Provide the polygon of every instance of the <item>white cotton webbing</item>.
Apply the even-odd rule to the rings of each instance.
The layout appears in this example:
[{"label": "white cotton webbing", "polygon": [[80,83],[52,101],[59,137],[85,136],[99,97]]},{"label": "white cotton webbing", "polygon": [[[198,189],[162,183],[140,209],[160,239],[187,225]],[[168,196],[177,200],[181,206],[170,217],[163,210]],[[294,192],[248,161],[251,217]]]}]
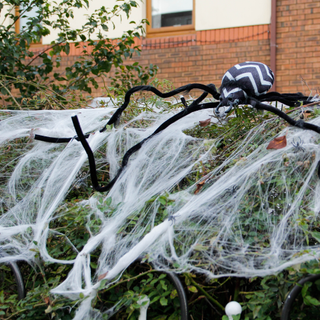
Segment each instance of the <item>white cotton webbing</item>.
[{"label": "white cotton webbing", "polygon": [[[111,178],[116,174],[124,152],[149,135],[172,114],[142,114],[130,122],[148,120],[150,125],[144,129],[128,124],[101,133],[99,131],[115,109],[108,108],[90,110],[46,111],[2,111],[0,126],[1,150],[10,152],[14,149],[18,156],[1,171],[2,186],[1,197],[0,238],[1,249],[8,254],[0,258],[0,262],[22,259],[31,262],[35,259],[32,249],[37,248],[42,259],[47,262],[74,265],[68,276],[52,293],[64,295],[77,300],[81,293],[89,297],[81,304],[75,319],[100,318],[98,313],[90,309],[90,301],[94,298],[104,276],[110,283],[115,282],[128,265],[141,256],[147,256],[156,268],[180,272],[193,271],[201,272],[209,277],[219,277],[232,275],[250,277],[276,273],[291,265],[319,257],[320,247],[316,230],[320,211],[320,188],[317,166],[320,159],[319,136],[315,132],[289,127],[277,136],[286,134],[288,143],[285,148],[277,150],[267,150],[266,146],[276,135],[265,136],[267,122],[257,126],[248,133],[240,146],[224,163],[207,174],[208,179],[199,193],[195,194],[197,180],[182,190],[174,187],[185,177],[198,170],[199,166],[215,158],[218,136],[209,141],[185,135],[184,130],[193,128],[199,121],[209,118],[212,111],[197,112],[178,121],[151,139],[134,155],[114,186],[104,197],[104,201],[111,199],[114,210],[110,215],[100,210],[97,194],[81,203],[88,209],[88,217],[101,219],[99,232],[93,232],[82,249],[73,260],[59,260],[51,256],[47,250],[47,240],[52,231],[49,223],[57,218],[57,210],[64,200],[82,166],[86,163],[87,157],[80,143],[74,140],[66,144],[54,144],[38,141],[26,142],[24,147],[15,139],[26,138],[35,133],[55,137],[71,137],[76,135],[70,118],[77,113],[83,132],[96,132],[87,139],[93,151],[104,145]],[[92,274],[90,266],[90,253],[101,248],[96,274]],[[161,195],[168,200],[167,215],[160,219],[159,209]],[[297,150],[294,146],[299,140],[303,149]],[[160,197],[150,204],[146,205],[152,197]],[[320,126],[320,117],[311,121]],[[133,221],[132,228],[127,227]]]}]

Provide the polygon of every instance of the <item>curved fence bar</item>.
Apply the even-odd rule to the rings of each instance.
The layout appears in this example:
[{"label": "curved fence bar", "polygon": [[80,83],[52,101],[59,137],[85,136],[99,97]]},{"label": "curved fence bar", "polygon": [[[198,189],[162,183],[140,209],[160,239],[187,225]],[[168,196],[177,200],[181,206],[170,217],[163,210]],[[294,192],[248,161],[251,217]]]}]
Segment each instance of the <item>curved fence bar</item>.
[{"label": "curved fence bar", "polygon": [[[19,299],[20,300],[24,298],[25,298],[25,288],[23,278],[21,274],[20,269],[16,262],[5,262],[5,264],[9,266],[11,270],[14,275],[17,286],[18,297]],[[7,255],[8,254],[3,253],[3,252],[0,248],[0,257],[3,257]]]},{"label": "curved fence bar", "polygon": [[177,291],[180,303],[180,312],[181,320],[188,320],[189,318],[188,305],[185,291],[180,280],[177,275],[173,272],[163,272],[168,275],[175,287]]},{"label": "curved fence bar", "polygon": [[26,295],[25,292],[25,288],[23,278],[21,274],[20,269],[16,262],[5,262],[5,264],[9,266],[14,276],[17,287],[17,291],[19,300],[24,299]]},{"label": "curved fence bar", "polygon": [[[168,280],[172,283],[177,291],[178,296],[180,304],[180,320],[189,320],[189,314],[187,298],[185,291],[181,282],[177,274],[171,271],[162,271],[160,270],[157,272],[165,274],[170,278]],[[141,257],[140,257],[132,263],[132,265],[136,263],[141,263]]]},{"label": "curved fence bar", "polygon": [[294,302],[297,297],[300,293],[302,289],[304,284],[307,282],[314,282],[319,279],[320,279],[320,274],[315,274],[317,275],[311,275],[300,280],[290,292],[285,302],[283,307],[281,316],[281,320],[289,320],[290,318],[290,312],[292,308]]},{"label": "curved fence bar", "polygon": [[17,287],[19,301],[20,300],[26,297],[25,291],[25,288],[23,278],[21,274],[20,269],[17,264],[16,262],[9,262],[8,265],[12,271],[14,275],[16,281]]}]

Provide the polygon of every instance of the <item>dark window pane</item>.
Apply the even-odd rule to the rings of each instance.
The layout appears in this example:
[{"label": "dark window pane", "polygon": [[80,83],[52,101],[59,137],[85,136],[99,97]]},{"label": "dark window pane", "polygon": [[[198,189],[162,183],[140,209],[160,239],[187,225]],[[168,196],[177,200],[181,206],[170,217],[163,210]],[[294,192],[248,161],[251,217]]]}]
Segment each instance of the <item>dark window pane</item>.
[{"label": "dark window pane", "polygon": [[176,1],[168,0],[152,0],[152,27],[155,28],[174,26],[179,26],[188,25],[192,24],[192,20],[193,0],[174,0]]}]

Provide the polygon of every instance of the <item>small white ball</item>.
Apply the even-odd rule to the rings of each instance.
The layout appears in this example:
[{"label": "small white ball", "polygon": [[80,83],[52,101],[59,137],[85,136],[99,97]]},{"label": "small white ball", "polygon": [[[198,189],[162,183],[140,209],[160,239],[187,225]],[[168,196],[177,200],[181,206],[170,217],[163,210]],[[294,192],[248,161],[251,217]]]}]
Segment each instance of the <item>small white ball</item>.
[{"label": "small white ball", "polygon": [[236,301],[232,301],[228,303],[225,308],[226,315],[229,316],[241,314],[242,310],[242,309],[241,305],[237,302]]}]

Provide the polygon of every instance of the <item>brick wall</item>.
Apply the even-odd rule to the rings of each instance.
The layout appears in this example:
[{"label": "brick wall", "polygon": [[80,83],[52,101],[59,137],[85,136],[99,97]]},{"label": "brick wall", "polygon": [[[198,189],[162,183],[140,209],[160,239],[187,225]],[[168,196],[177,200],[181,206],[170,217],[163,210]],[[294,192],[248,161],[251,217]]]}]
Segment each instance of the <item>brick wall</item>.
[{"label": "brick wall", "polygon": [[[141,56],[133,58],[143,65],[154,64],[159,66],[158,78],[170,80],[177,87],[191,82],[212,83],[219,87],[223,75],[227,69],[237,63],[250,60],[263,62],[270,65],[270,25],[253,26],[205,31],[198,31],[191,35],[138,40],[142,48]],[[306,95],[320,93],[320,0],[282,0],[277,2],[277,32],[276,75],[277,85],[276,90],[280,92],[302,92]],[[63,65],[70,64],[79,54],[79,50],[71,48],[71,56],[64,58]],[[102,84],[100,89],[93,92],[93,96],[100,96],[105,93]]]},{"label": "brick wall", "polygon": [[[190,37],[184,36],[170,38],[154,39],[149,39],[142,41],[142,53],[138,61],[144,62],[148,61],[156,64],[159,68],[158,78],[171,80],[175,86],[180,86],[191,82],[212,83],[219,87],[223,75],[225,71],[237,63],[250,60],[263,62],[269,64],[270,60],[269,47],[269,25],[264,25],[260,26],[254,26],[216,30],[200,31],[195,34],[190,41]],[[163,48],[166,44],[169,48]]]},{"label": "brick wall", "polygon": [[281,92],[295,92],[300,91],[308,95],[312,89],[312,94],[320,93],[320,1],[316,0],[284,0],[282,1],[277,1],[277,61],[277,90]]},{"label": "brick wall", "polygon": [[[236,63],[251,60],[259,61],[268,64],[270,63],[270,26],[249,27],[235,28],[197,32],[195,36],[196,40],[204,40],[208,43],[186,47],[154,50],[143,50],[141,59],[146,59],[159,66],[160,70],[158,77],[172,80],[177,87],[190,82],[212,83],[219,85],[222,76],[226,70]],[[320,93],[320,0],[282,0],[277,2],[277,21],[276,76],[277,85],[276,90],[280,92],[302,92],[306,95]]]}]

